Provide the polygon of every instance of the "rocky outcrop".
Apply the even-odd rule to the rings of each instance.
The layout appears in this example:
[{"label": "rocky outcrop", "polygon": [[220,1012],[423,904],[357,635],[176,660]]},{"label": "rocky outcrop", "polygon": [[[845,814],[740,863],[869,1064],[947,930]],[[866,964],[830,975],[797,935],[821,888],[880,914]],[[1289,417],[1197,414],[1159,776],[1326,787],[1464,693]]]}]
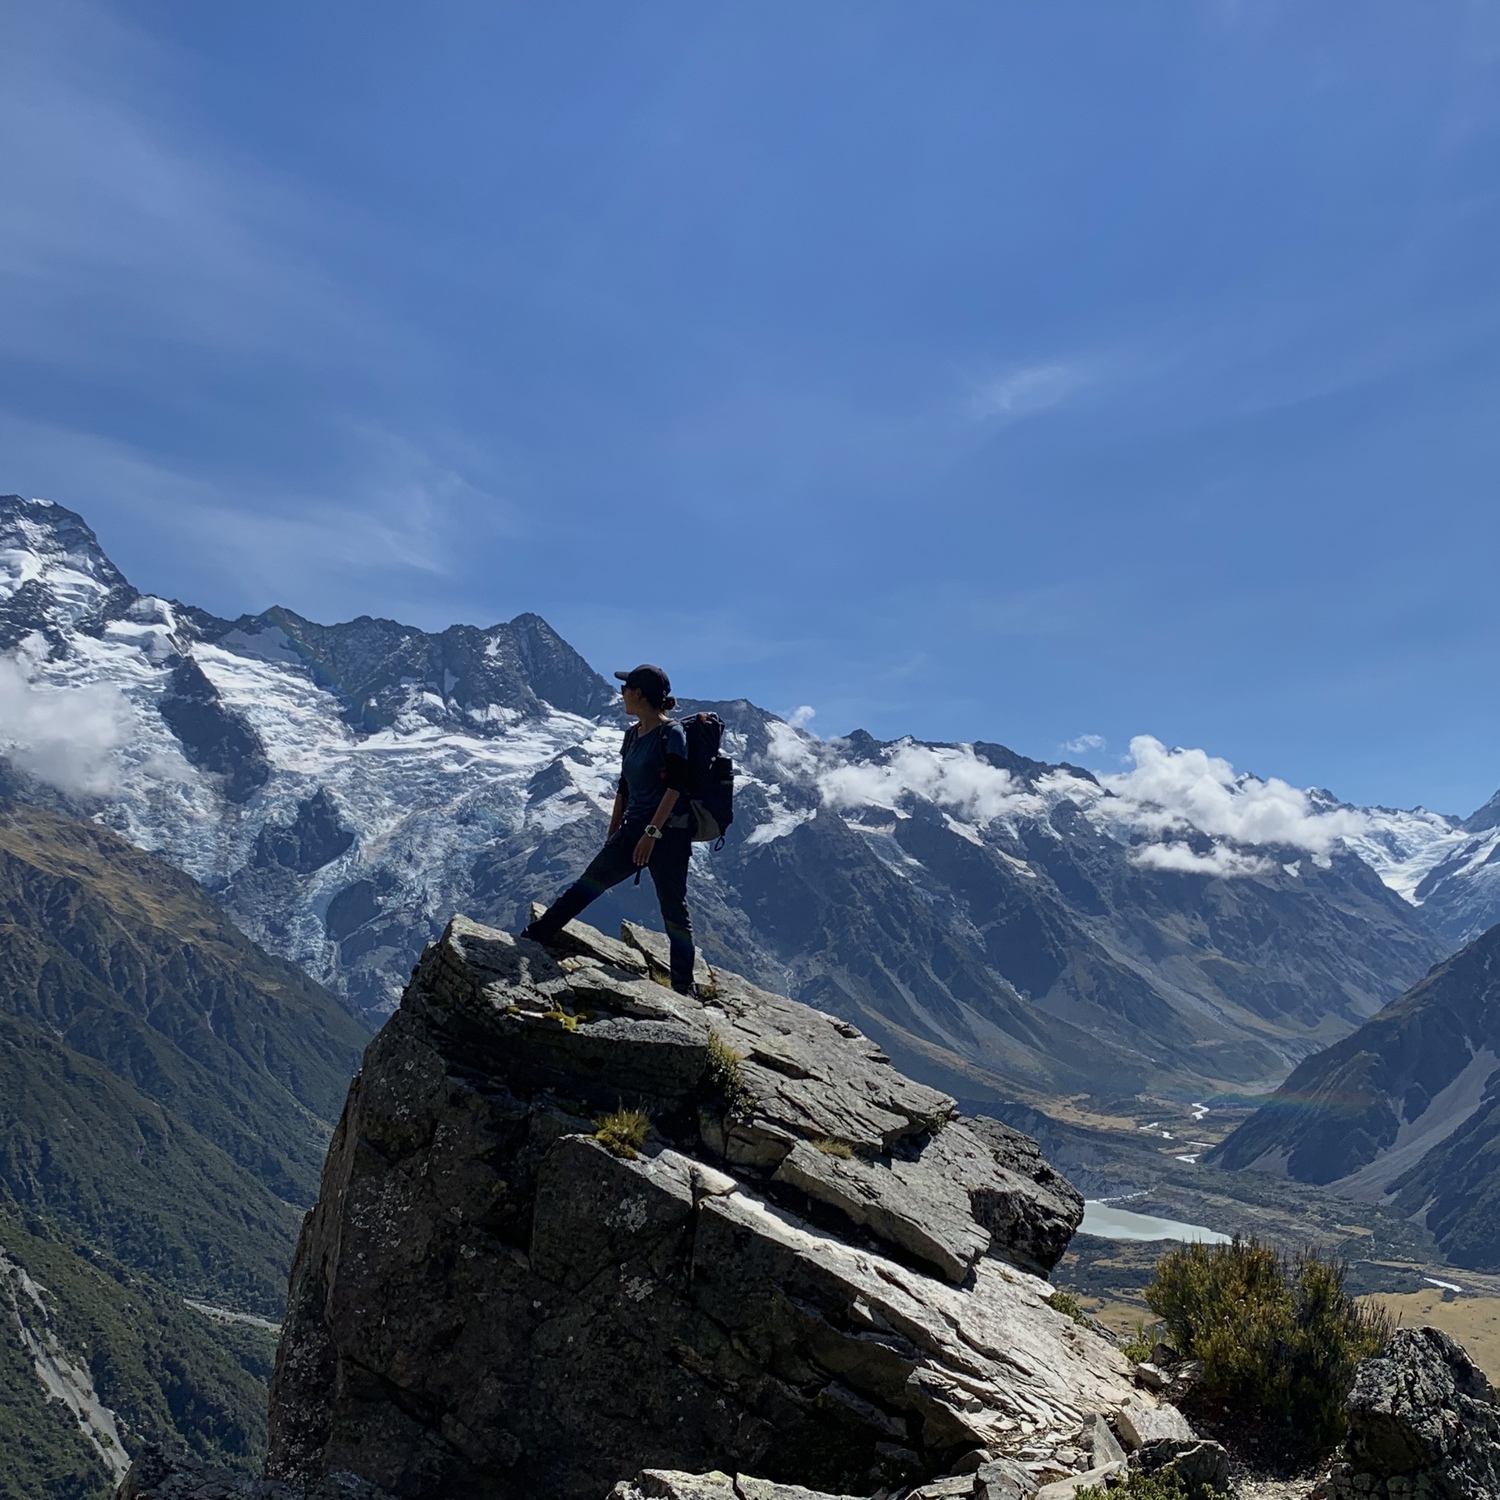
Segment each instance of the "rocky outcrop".
[{"label": "rocky outcrop", "polygon": [[305,1484],[347,1470],[399,1497],[602,1499],[621,1478],[647,1471],[737,1474],[846,1494],[924,1482],[973,1452],[1043,1481],[1088,1468],[1087,1419],[1155,1399],[1132,1388],[1130,1366],[1109,1342],[1048,1306],[1044,1279],[1081,1215],[1081,1201],[1014,1130],[959,1118],[951,1098],[903,1077],[855,1027],[723,973],[702,972],[703,999],[676,996],[656,981],[651,936],[627,926],[621,943],[573,923],[555,952],[457,917],[423,956],[399,1009],[369,1048],[329,1152],[320,1201],[303,1226],[272,1394],[270,1479]]},{"label": "rocky outcrop", "polygon": [[1493,1500],[1500,1492],[1500,1415],[1487,1380],[1456,1341],[1436,1328],[1398,1329],[1380,1356],[1362,1362],[1346,1404],[1348,1431],[1341,1459],[1321,1488],[1324,1500],[1404,1500],[1408,1497],[1431,1497],[1435,1500]]}]

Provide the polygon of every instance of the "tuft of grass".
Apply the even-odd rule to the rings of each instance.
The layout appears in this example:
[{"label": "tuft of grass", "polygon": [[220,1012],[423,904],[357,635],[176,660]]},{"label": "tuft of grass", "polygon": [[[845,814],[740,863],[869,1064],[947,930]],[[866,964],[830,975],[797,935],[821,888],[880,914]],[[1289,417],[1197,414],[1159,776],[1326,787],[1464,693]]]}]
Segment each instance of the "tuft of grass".
[{"label": "tuft of grass", "polygon": [[716,1034],[711,1032],[707,1043],[709,1083],[731,1108],[740,1106],[748,1101],[748,1090],[743,1078],[742,1066],[745,1057]]},{"label": "tuft of grass", "polygon": [[579,1021],[579,1017],[560,1008],[555,1008],[552,1010],[544,1013],[542,1019],[558,1022],[566,1031],[575,1031]]},{"label": "tuft of grass", "polygon": [[855,1154],[854,1150],[848,1143],[838,1139],[829,1137],[813,1139],[810,1145],[827,1156],[848,1160],[853,1158]]},{"label": "tuft of grass", "polygon": [[1360,1361],[1380,1351],[1393,1329],[1388,1313],[1361,1305],[1346,1291],[1346,1263],[1308,1250],[1290,1259],[1253,1238],[1236,1238],[1230,1245],[1185,1245],[1160,1258],[1145,1293],[1148,1305],[1166,1324],[1176,1348],[1203,1363],[1205,1396],[1285,1431],[1289,1440],[1314,1451],[1327,1451],[1344,1435],[1343,1402]]},{"label": "tuft of grass", "polygon": [[1048,1305],[1056,1311],[1069,1317],[1078,1325],[1087,1328],[1092,1326],[1089,1319],[1075,1297],[1070,1293],[1059,1290],[1050,1295],[1046,1300]]},{"label": "tuft of grass", "polygon": [[595,1138],[617,1157],[633,1160],[638,1158],[640,1146],[644,1143],[650,1127],[649,1117],[642,1111],[635,1109],[620,1109],[596,1120]]}]

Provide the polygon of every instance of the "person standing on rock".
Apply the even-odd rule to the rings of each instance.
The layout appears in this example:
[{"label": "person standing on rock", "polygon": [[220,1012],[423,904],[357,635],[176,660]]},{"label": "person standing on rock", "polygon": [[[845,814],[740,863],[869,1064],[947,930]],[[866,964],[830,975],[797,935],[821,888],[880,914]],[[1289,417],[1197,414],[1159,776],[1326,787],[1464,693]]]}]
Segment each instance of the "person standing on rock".
[{"label": "person standing on rock", "polygon": [[655,886],[669,944],[672,988],[679,993],[692,994],[695,949],[685,890],[691,854],[691,816],[686,800],[689,784],[688,744],[684,728],[668,716],[675,703],[667,674],[659,666],[643,664],[628,672],[619,672],[626,714],[638,721],[624,734],[622,767],[606,843],[582,875],[521,936],[545,943],[556,937],[564,925],[605,892],[644,869],[649,870]]}]

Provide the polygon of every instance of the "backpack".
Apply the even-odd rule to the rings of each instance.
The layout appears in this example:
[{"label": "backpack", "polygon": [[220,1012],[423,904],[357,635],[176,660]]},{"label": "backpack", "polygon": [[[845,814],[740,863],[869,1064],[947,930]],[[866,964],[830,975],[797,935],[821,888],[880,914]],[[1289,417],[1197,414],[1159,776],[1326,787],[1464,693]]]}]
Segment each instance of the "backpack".
[{"label": "backpack", "polygon": [[681,721],[688,744],[689,780],[688,799],[694,822],[690,838],[696,842],[711,842],[716,849],[723,846],[725,832],[733,820],[733,762],[720,751],[724,725],[715,713],[699,713]]}]

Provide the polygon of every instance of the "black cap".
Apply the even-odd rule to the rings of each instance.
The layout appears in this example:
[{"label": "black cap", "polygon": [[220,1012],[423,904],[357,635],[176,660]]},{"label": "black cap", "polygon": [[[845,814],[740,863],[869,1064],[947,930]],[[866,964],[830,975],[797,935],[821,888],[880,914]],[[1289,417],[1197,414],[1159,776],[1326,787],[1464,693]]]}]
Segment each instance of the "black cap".
[{"label": "black cap", "polygon": [[671,694],[671,684],[666,672],[657,665],[641,664],[628,672],[618,671],[613,674],[627,687],[641,691],[654,706],[660,709]]}]

